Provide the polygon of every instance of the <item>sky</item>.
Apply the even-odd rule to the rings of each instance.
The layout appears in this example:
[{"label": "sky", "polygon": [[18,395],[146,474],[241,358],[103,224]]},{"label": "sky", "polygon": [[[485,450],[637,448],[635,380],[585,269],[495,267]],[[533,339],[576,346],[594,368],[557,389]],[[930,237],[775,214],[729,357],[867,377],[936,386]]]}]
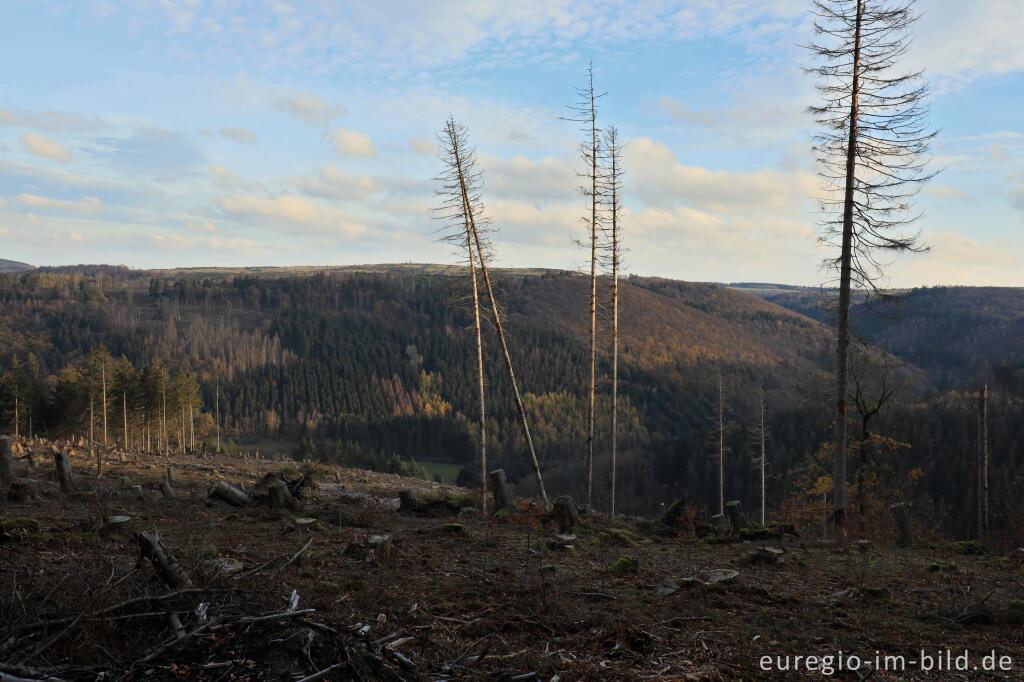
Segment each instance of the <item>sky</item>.
[{"label": "sky", "polygon": [[[144,267],[458,262],[451,245],[437,240],[437,135],[449,114],[467,125],[484,177],[483,197],[495,227],[496,263],[508,267],[588,268],[580,184],[579,131],[566,117],[592,59],[601,125],[616,124],[625,142],[622,234],[627,272],[699,281],[751,281],[817,285],[830,279],[819,265],[831,252],[817,242],[819,184],[809,141],[816,127],[805,109],[816,101],[805,43],[813,39],[808,0],[431,0],[322,1],[204,0],[4,0],[0,16],[0,257],[38,265],[105,263]],[[919,0],[914,44],[900,65],[924,70],[932,91],[929,122],[937,131],[932,168],[942,171],[917,198],[926,253],[903,257],[889,265],[883,285],[898,287],[946,284],[1024,286],[1024,14],[1017,0]]]}]

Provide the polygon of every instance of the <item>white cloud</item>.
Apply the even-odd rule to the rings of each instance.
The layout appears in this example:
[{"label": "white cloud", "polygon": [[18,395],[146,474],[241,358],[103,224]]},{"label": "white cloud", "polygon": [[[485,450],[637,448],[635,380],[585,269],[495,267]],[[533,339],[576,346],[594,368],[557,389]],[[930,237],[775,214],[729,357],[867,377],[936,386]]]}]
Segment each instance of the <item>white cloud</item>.
[{"label": "white cloud", "polygon": [[536,161],[519,155],[506,159],[480,153],[478,157],[478,169],[485,171],[485,195],[504,199],[524,199],[536,202],[563,202],[577,196],[577,185],[581,182],[571,164],[548,155]]},{"label": "white cloud", "polygon": [[26,133],[19,139],[25,150],[34,155],[62,163],[68,163],[73,159],[66,149],[57,142],[53,140],[34,133]]},{"label": "white cloud", "polygon": [[945,185],[934,185],[930,184],[925,186],[925,192],[933,196],[941,198],[953,198],[970,199],[969,195],[957,188]]},{"label": "white cloud", "polygon": [[380,191],[380,183],[371,176],[359,174],[351,174],[343,170],[334,164],[328,164],[312,177],[291,181],[304,194],[321,198],[343,200],[354,200],[366,199],[371,195]]},{"label": "white cloud", "polygon": [[236,127],[229,127],[225,126],[220,128],[217,132],[222,138],[243,144],[253,144],[257,142],[257,137],[255,131],[246,128]]},{"label": "white cloud", "polygon": [[647,138],[636,138],[627,144],[625,150],[628,189],[650,205],[667,206],[682,204],[722,213],[741,213],[753,210],[787,213],[803,212],[806,202],[819,194],[817,175],[802,171],[785,171],[769,168],[749,172],[713,170],[697,166],[686,166],[677,162],[673,154],[663,143]]},{"label": "white cloud", "polygon": [[57,132],[88,133],[108,128],[108,123],[101,118],[74,111],[49,111],[37,112],[0,108],[0,124],[12,125],[18,127]]},{"label": "white cloud", "polygon": [[277,95],[273,101],[274,107],[278,110],[289,114],[312,126],[321,127],[328,127],[333,119],[347,113],[344,107],[332,104],[316,93],[306,90],[293,92]]},{"label": "white cloud", "polygon": [[376,151],[372,139],[366,134],[362,132],[342,128],[338,128],[332,133],[331,138],[335,152],[340,155],[344,155],[362,157],[372,157],[376,156]]},{"label": "white cloud", "polygon": [[196,242],[177,234],[169,234],[167,235],[153,235],[151,238],[153,245],[162,249],[185,250],[193,248]]},{"label": "white cloud", "polygon": [[280,245],[262,243],[246,238],[227,238],[211,237],[209,241],[210,248],[217,250],[249,255],[264,255],[269,254],[278,253],[284,248]]},{"label": "white cloud", "polygon": [[429,138],[413,138],[409,140],[410,147],[418,154],[434,156],[438,153],[438,148],[436,140]]},{"label": "white cloud", "polygon": [[83,197],[80,201],[62,200],[24,193],[14,197],[20,202],[33,208],[40,208],[87,214],[97,213],[103,210],[102,202],[96,197]]},{"label": "white cloud", "polygon": [[[219,202],[222,209],[230,213],[264,217],[276,221],[283,221],[287,223],[298,223],[318,227],[327,232],[338,232],[351,236],[362,234],[366,231],[365,227],[337,208],[316,203],[302,197],[284,195],[271,198],[266,198],[247,195],[233,195],[220,198]],[[281,227],[279,223],[274,224]]]}]

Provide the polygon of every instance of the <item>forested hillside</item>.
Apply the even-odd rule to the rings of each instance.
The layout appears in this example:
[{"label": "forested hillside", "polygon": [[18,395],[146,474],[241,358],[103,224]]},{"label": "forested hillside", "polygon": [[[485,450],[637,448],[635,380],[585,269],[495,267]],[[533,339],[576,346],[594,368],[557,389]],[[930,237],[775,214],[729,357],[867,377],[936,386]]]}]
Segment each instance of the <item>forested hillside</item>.
[{"label": "forested hillside", "polygon": [[[92,266],[0,275],[0,429],[13,429],[16,397],[19,430],[50,434],[85,433],[91,404],[97,429],[105,389],[109,438],[135,446],[213,447],[218,414],[223,439],[289,450],[302,457],[400,471],[410,462],[448,465],[467,486],[475,483],[474,352],[463,280],[457,267],[390,266],[329,270],[220,270],[148,272]],[[717,500],[718,376],[722,377],[725,402],[726,495],[759,507],[760,479],[752,462],[759,391],[765,390],[770,435],[768,507],[811,523],[825,512],[819,489],[823,489],[831,386],[828,374],[830,329],[814,320],[730,287],[633,277],[621,287],[619,506],[626,511],[650,512],[684,491],[704,507]],[[584,303],[589,282],[579,275],[556,271],[499,271],[499,281],[513,356],[548,490],[578,494],[582,482],[588,325]],[[973,447],[976,420],[971,395],[935,391],[912,366],[891,373],[900,389],[869,422],[870,449],[849,498],[881,516],[888,501],[911,499],[922,518],[951,534],[966,534],[971,526]],[[996,387],[991,406],[993,516],[1000,529],[1013,527],[1024,468],[1024,414],[1019,397]],[[529,466],[494,334],[485,337],[489,461],[506,469],[523,494],[532,491]],[[594,503],[607,505],[607,399],[599,398]],[[862,389],[872,392],[875,368],[867,367]]]},{"label": "forested hillside", "polygon": [[[858,303],[852,313],[859,332],[871,342],[888,350],[925,371],[935,385],[945,389],[984,382],[992,383],[1002,391],[1020,396],[1024,393],[1024,289],[1004,287],[923,287],[902,292],[890,303]],[[739,289],[760,295],[767,300],[826,323],[834,316],[827,306],[828,294],[803,288],[766,285],[736,285]]]}]

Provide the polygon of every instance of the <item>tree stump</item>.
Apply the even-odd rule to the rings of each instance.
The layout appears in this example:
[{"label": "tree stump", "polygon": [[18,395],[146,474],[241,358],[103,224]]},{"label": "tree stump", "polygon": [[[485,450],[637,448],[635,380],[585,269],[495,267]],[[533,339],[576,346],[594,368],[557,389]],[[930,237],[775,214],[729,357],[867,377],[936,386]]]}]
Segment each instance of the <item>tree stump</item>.
[{"label": "tree stump", "polygon": [[171,499],[175,498],[175,495],[172,489],[168,480],[163,480],[160,485],[160,490],[164,498]]},{"label": "tree stump", "polygon": [[558,496],[553,502],[552,515],[556,532],[560,534],[566,533],[576,526],[580,525],[580,519],[575,505],[569,495]]},{"label": "tree stump", "polygon": [[300,506],[298,500],[292,495],[284,481],[278,481],[270,486],[268,490],[269,494],[270,506],[273,509],[282,509],[297,510]]},{"label": "tree stump", "polygon": [[9,437],[0,438],[0,492],[5,493],[10,485],[14,480],[12,442]]},{"label": "tree stump", "polygon": [[208,494],[208,498],[222,500],[236,507],[241,507],[250,505],[253,501],[251,496],[224,481],[218,481],[210,490]]},{"label": "tree stump", "polygon": [[99,530],[100,537],[107,540],[127,540],[130,535],[130,531],[131,517],[126,515],[115,515],[109,517]]},{"label": "tree stump", "polygon": [[58,450],[54,455],[54,459],[57,476],[60,485],[61,491],[67,493],[72,491],[73,485],[73,476],[68,454],[67,450]]},{"label": "tree stump", "polygon": [[690,501],[688,496],[684,494],[665,509],[657,521],[663,525],[673,529],[684,530],[691,533],[695,531],[694,525],[689,513]]},{"label": "tree stump", "polygon": [[170,484],[176,484],[177,482],[173,467],[167,465],[166,472],[166,481]]},{"label": "tree stump", "polygon": [[175,589],[181,586],[191,587],[191,581],[175,557],[166,549],[157,533],[149,533],[145,531],[139,531],[136,535],[142,558],[150,559],[159,578],[169,589]]},{"label": "tree stump", "polygon": [[737,533],[741,530],[750,526],[750,524],[746,517],[741,504],[740,500],[734,500],[729,502],[725,506],[726,514],[728,518],[730,531],[732,533]]},{"label": "tree stump", "polygon": [[400,511],[413,511],[418,505],[417,496],[415,490],[411,488],[407,488],[399,492],[400,504]]},{"label": "tree stump", "polygon": [[909,509],[907,504],[902,502],[890,505],[890,509],[893,514],[897,530],[897,545],[900,547],[908,547],[914,544],[914,537],[910,527]]},{"label": "tree stump", "polygon": [[508,508],[512,506],[512,497],[509,489],[505,471],[502,469],[497,469],[489,472],[490,483],[495,502],[494,511],[496,512],[503,508]]}]

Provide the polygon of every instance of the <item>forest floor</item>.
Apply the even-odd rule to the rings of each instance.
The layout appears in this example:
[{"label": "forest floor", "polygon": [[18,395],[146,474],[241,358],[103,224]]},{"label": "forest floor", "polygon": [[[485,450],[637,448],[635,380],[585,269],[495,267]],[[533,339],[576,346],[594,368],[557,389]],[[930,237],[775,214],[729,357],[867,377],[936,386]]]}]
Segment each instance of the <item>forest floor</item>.
[{"label": "forest floor", "polygon": [[[467,490],[365,471],[322,467],[317,488],[295,513],[258,506],[238,508],[205,498],[208,487],[220,479],[251,489],[269,470],[297,476],[298,464],[256,459],[148,455],[123,462],[110,453],[101,479],[85,455],[72,457],[75,491],[61,493],[50,457],[36,456],[37,470],[17,459],[16,476],[30,481],[31,498],[0,503],[0,680],[51,676],[62,679],[475,680],[753,680],[757,679],[1024,680],[1024,573],[1019,556],[964,555],[941,543],[901,549],[864,544],[841,547],[797,537],[720,544],[662,532],[645,534],[622,521],[591,515],[568,537],[557,538],[535,506],[485,519],[478,511],[459,510]],[[164,548],[178,559],[188,578],[172,588],[159,580],[151,562],[141,558],[135,531],[158,531]],[[398,491],[412,487],[425,505],[412,512],[398,510]],[[176,474],[173,499],[156,492],[170,465]],[[862,660],[860,671],[841,670],[836,658],[793,661],[793,656],[841,656],[844,669]],[[125,515],[131,532],[114,534],[103,524]]]}]

